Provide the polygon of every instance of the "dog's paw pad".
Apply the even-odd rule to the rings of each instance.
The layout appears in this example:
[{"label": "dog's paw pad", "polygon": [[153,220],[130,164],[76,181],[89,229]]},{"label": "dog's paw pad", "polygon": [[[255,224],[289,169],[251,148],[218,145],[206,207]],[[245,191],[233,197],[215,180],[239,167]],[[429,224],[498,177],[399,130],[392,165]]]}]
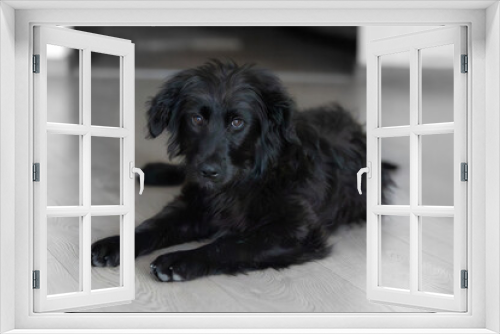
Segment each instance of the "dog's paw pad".
[{"label": "dog's paw pad", "polygon": [[176,272],[175,268],[172,266],[168,267],[166,270],[159,268],[154,264],[151,264],[151,274],[157,277],[160,281],[165,282],[169,282],[174,281],[178,282],[180,281],[184,281],[185,279],[180,273]]},{"label": "dog's paw pad", "polygon": [[161,281],[163,282],[167,282],[172,281],[172,279],[170,275],[165,273],[165,274],[160,271],[156,273],[156,277]]},{"label": "dog's paw pad", "polygon": [[172,277],[173,281],[183,281],[185,280],[182,276],[178,274],[173,271],[172,272]]},{"label": "dog's paw pad", "polygon": [[184,254],[190,252],[178,252],[174,253],[166,254],[157,258],[151,265],[151,274],[157,278],[160,282],[178,282],[191,280],[199,277],[205,275],[206,269],[205,271],[206,264],[190,257],[191,256]]}]

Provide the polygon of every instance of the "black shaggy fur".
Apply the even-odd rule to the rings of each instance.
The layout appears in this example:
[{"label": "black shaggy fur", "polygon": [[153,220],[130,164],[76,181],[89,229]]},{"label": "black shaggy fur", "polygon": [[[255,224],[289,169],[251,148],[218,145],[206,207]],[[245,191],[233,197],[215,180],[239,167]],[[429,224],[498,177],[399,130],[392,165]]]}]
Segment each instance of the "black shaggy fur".
[{"label": "black shaggy fur", "polygon": [[[298,112],[292,100],[277,77],[267,71],[248,65],[239,66],[231,62],[213,61],[199,67],[182,71],[166,82],[151,102],[147,113],[150,137],[155,138],[165,130],[169,132],[168,153],[171,157],[182,156],[184,164],[179,166],[159,163],[145,166],[146,183],[150,185],[170,185],[183,184],[181,194],[160,212],[136,228],[135,243],[136,256],[148,254],[155,250],[190,241],[214,238],[213,242],[193,250],[170,253],[159,256],[151,265],[151,273],[161,281],[182,281],[215,274],[235,274],[251,270],[269,268],[284,268],[291,265],[322,258],[329,254],[328,238],[337,226],[366,219],[366,197],[356,191],[356,172],[366,165],[366,136],[361,126],[341,106],[335,105]],[[115,236],[98,241],[92,245],[92,266],[115,266],[119,264],[119,238]],[[384,189],[390,182],[389,171],[396,166],[383,163]]]}]

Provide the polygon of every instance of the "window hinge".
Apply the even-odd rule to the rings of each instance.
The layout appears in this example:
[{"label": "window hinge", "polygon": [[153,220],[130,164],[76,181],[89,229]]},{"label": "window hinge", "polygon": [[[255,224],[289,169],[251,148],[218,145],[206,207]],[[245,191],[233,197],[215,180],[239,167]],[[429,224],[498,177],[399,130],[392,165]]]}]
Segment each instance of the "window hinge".
[{"label": "window hinge", "polygon": [[38,270],[34,270],[33,273],[33,278],[32,276],[33,282],[33,289],[39,289],[40,287],[40,271]]},{"label": "window hinge", "polygon": [[38,163],[34,163],[33,166],[33,181],[38,182],[40,181],[40,164]]},{"label": "window hinge", "polygon": [[466,163],[461,163],[461,181],[468,181],[468,164]]},{"label": "window hinge", "polygon": [[463,289],[467,289],[468,287],[468,271],[466,270],[461,270],[461,288]]},{"label": "window hinge", "polygon": [[40,55],[36,54],[34,55],[33,56],[33,73],[40,73]]},{"label": "window hinge", "polygon": [[462,54],[461,57],[461,73],[468,73],[468,55]]}]

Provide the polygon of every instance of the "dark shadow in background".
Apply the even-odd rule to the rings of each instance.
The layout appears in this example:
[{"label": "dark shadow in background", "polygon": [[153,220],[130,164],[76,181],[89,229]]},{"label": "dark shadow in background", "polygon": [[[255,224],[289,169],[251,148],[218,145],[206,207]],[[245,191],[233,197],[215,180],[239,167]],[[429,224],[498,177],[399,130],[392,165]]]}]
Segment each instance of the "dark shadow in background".
[{"label": "dark shadow in background", "polygon": [[204,63],[208,58],[227,58],[232,59],[239,63],[255,63],[262,67],[266,67],[276,71],[301,71],[325,73],[351,74],[355,67],[357,43],[357,27],[77,27],[78,30],[131,40],[136,46],[136,68],[157,68],[180,69]]}]

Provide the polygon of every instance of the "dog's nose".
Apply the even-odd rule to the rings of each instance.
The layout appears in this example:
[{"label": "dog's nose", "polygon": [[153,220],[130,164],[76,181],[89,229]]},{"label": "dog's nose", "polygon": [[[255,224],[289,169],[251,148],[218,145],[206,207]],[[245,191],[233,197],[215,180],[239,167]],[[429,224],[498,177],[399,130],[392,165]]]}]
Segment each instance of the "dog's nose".
[{"label": "dog's nose", "polygon": [[201,173],[203,177],[215,179],[216,178],[220,175],[220,170],[214,165],[210,164],[206,164],[201,167]]}]

